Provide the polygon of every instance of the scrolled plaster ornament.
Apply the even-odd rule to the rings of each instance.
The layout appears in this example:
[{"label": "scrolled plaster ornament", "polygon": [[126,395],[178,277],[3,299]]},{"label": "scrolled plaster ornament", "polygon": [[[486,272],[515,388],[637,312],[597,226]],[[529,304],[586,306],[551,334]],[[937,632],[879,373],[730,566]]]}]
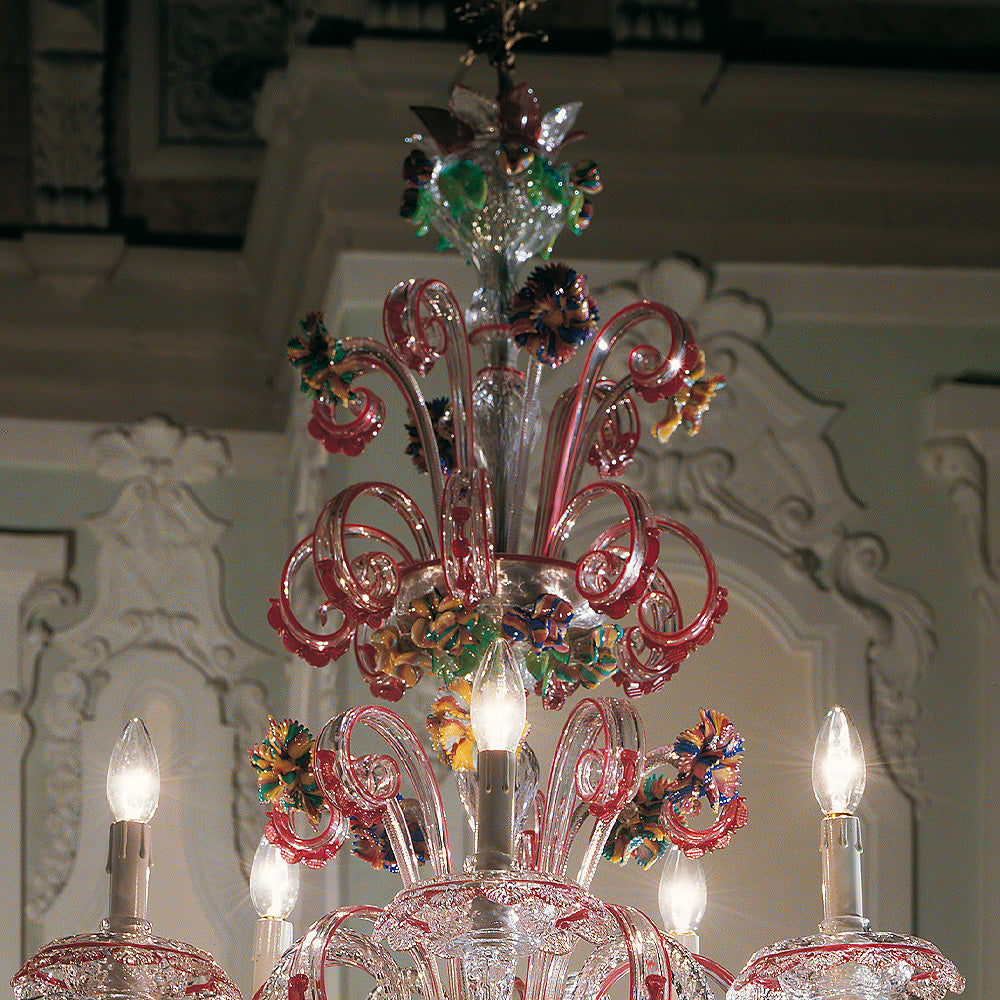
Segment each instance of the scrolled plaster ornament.
[{"label": "scrolled plaster ornament", "polygon": [[[242,754],[259,725],[267,692],[245,677],[251,666],[268,655],[235,632],[222,605],[220,558],[216,547],[225,527],[203,510],[188,485],[216,479],[228,467],[228,446],[222,438],[190,431],[154,416],[133,428],[101,430],[91,441],[91,455],[99,475],[123,481],[120,494],[110,509],[89,519],[88,524],[98,543],[95,571],[96,594],[90,614],[83,621],[55,635],[55,642],[70,658],[69,672],[80,678],[88,693],[87,712],[95,717],[122,715],[126,705],[103,705],[97,694],[105,685],[119,693],[142,691],[152,665],[157,695],[176,705],[202,706],[184,722],[195,744],[217,741],[221,731],[231,731],[233,761],[232,800],[211,805],[214,822],[232,822],[237,867],[247,874],[260,832],[250,833],[251,820],[241,801]],[[77,838],[65,828],[46,830],[40,857],[55,851],[73,859]],[[209,910],[225,934],[223,894],[234,890],[213,882],[203,886]],[[54,692],[45,703],[53,733],[72,721]],[[61,887],[53,873],[33,873],[57,893]],[[219,869],[207,856],[194,863],[217,878]],[[74,731],[65,738],[80,754],[79,716]]]},{"label": "scrolled plaster ornament", "polygon": [[[610,314],[618,300],[640,294],[676,308],[695,330],[706,353],[709,370],[722,372],[728,385],[713,401],[712,415],[695,438],[674,437],[662,461],[636,464],[644,473],[643,490],[657,509],[679,509],[712,519],[767,546],[820,591],[839,599],[863,624],[868,637],[865,670],[869,680],[872,726],[891,776],[904,795],[919,804],[924,796],[916,756],[917,681],[928,668],[935,648],[930,612],[918,597],[879,578],[887,557],[885,544],[873,534],[850,534],[843,525],[857,521],[861,509],[842,481],[838,459],[825,433],[839,406],[812,401],[787,378],[758,346],[768,323],[766,306],[737,291],[713,292],[711,274],[684,258],[672,258],[643,270],[632,282],[622,282],[596,292],[601,311]],[[644,442],[637,456],[656,447]]]}]

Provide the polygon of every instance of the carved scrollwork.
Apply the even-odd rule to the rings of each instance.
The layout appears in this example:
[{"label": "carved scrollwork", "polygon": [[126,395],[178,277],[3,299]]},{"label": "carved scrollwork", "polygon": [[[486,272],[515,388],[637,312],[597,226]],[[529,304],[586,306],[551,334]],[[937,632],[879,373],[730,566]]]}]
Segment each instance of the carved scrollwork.
[{"label": "carved scrollwork", "polygon": [[874,730],[881,755],[898,787],[918,806],[925,801],[921,772],[916,762],[917,742],[914,732],[920,706],[914,694],[917,681],[931,658],[936,644],[931,628],[931,612],[917,596],[878,579],[887,559],[885,544],[875,536],[862,534],[843,537],[831,557],[831,567],[837,593],[867,621],[869,637],[867,654]]},{"label": "carved scrollwork", "polygon": [[[696,438],[672,437],[666,462],[642,463],[639,447],[636,465],[644,470],[643,491],[656,510],[707,511],[712,519],[767,546],[822,592],[830,592],[863,622],[867,633],[866,660],[873,730],[891,776],[905,795],[918,804],[924,795],[916,759],[916,683],[928,667],[935,647],[929,610],[918,597],[880,578],[887,556],[884,543],[872,534],[846,532],[844,525],[857,519],[861,509],[842,481],[838,459],[825,434],[839,407],[810,399],[786,378],[757,345],[768,323],[764,305],[736,292],[713,292],[711,275],[687,260],[675,257],[640,273],[633,282],[612,286],[597,294],[604,313],[639,294],[672,306],[690,325],[706,353],[709,368],[723,373],[728,386],[712,403],[712,416]],[[956,496],[970,525],[977,522],[975,492],[967,483],[976,481],[975,456],[952,454],[937,459],[958,465]],[[981,532],[974,532],[983,555]]]}]

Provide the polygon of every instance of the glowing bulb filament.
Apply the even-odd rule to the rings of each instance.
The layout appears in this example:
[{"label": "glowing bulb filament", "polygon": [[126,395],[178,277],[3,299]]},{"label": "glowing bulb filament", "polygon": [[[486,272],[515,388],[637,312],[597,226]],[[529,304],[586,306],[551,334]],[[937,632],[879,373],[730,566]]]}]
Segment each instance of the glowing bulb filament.
[{"label": "glowing bulb filament", "polygon": [[142,721],[136,717],[129,722],[110,755],[106,787],[108,801],[117,822],[126,820],[148,823],[157,809],[160,785],[158,759],[150,737]]},{"label": "glowing bulb filament", "polygon": [[262,837],[255,853],[251,869],[250,884],[251,899],[260,917],[286,919],[297,901],[299,890],[299,871],[297,865],[290,865],[285,862],[278,849]]},{"label": "glowing bulb filament", "polygon": [[516,750],[526,722],[526,699],[524,685],[509,643],[504,638],[498,638],[491,644],[474,677],[470,714],[472,728],[480,750]]},{"label": "glowing bulb filament", "polygon": [[852,815],[860,802],[866,784],[866,773],[864,753],[859,735],[841,706],[835,706],[827,715],[816,740],[812,765],[813,790],[821,807],[828,815]]}]

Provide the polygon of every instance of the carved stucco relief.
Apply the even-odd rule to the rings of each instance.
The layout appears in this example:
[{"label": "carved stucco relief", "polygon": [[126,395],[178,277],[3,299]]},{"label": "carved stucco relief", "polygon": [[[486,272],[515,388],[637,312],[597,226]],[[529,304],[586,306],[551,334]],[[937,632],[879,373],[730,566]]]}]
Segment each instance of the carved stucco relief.
[{"label": "carved stucco relief", "polygon": [[[930,663],[935,646],[930,611],[919,597],[880,578],[888,554],[881,538],[847,528],[861,510],[846,489],[825,430],[839,408],[809,399],[774,365],[756,343],[768,325],[765,305],[733,291],[713,292],[710,274],[685,258],[672,258],[641,272],[635,279],[604,287],[596,294],[605,317],[638,296],[669,304],[691,323],[706,354],[709,370],[724,373],[728,386],[712,401],[711,414],[696,437],[674,434],[665,453],[636,456],[641,488],[656,509],[709,518],[757,540],[778,554],[790,569],[830,595],[858,619],[866,633],[871,722],[881,756],[900,791],[916,805],[925,799],[916,754],[917,682]],[[637,344],[643,339],[641,327],[632,336]]]},{"label": "carved stucco relief", "polygon": [[39,695],[37,753],[41,753],[46,780],[31,808],[42,814],[41,836],[28,857],[26,919],[40,924],[66,881],[76,855],[81,807],[81,730],[85,721],[109,713],[116,716],[123,706],[101,706],[100,692],[116,679],[115,672],[149,660],[170,664],[166,683],[175,688],[179,704],[206,698],[213,702],[219,724],[231,733],[232,802],[219,808],[231,815],[233,843],[239,866],[246,878],[259,835],[259,818],[251,804],[257,788],[245,765],[246,751],[266,725],[266,692],[247,676],[247,668],[266,655],[235,633],[221,604],[220,561],[215,547],[225,527],[202,510],[189,487],[218,477],[230,461],[223,439],[181,429],[160,418],[151,418],[131,429],[100,431],[91,442],[91,460],[99,475],[123,482],[120,494],[111,509],[87,522],[98,544],[95,599],[90,614],[82,622],[55,635],[54,642],[70,660]]},{"label": "carved stucco relief", "polygon": [[[981,633],[979,676],[981,707],[978,721],[981,745],[992,748],[1000,737],[1000,686],[997,682],[997,664],[1000,659],[1000,525],[997,514],[1000,509],[1000,385],[953,382],[940,385],[936,394],[931,434],[925,444],[923,456],[926,471],[949,484],[951,499],[960,514],[967,537],[971,568],[971,582]],[[983,852],[981,864],[981,884],[990,888],[1000,884],[1000,830],[989,820],[996,781],[991,754],[979,754],[981,798],[979,806],[983,821]],[[981,926],[981,968],[993,968],[1000,959],[1000,928],[995,920],[985,919]]]},{"label": "carved stucco relief", "polygon": [[[49,612],[76,602],[76,591],[67,578],[71,540],[69,532],[0,531],[0,708],[0,734],[9,766],[3,770],[0,789],[6,810],[6,821],[0,827],[0,854],[8,860],[10,876],[0,889],[0,900],[8,914],[18,913],[23,905],[22,881],[13,874],[22,854],[21,774],[33,730],[28,717],[35,697],[40,658],[50,642]],[[21,934],[14,932],[6,934],[0,946],[0,975],[6,982],[21,964]],[[47,779],[52,786],[65,783],[66,774],[55,751],[53,772]],[[72,827],[72,797],[66,805]]]},{"label": "carved stucco relief", "polygon": [[33,203],[37,224],[68,227],[105,227],[108,222],[108,198],[106,178],[104,83],[106,68],[104,6],[95,0],[81,3],[36,2],[32,3],[31,79],[32,157]]}]

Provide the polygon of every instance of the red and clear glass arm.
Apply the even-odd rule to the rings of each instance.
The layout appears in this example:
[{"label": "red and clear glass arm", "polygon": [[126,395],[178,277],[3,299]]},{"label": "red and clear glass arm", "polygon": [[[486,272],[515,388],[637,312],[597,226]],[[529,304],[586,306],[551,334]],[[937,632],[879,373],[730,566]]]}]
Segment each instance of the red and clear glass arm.
[{"label": "red and clear glass arm", "polygon": [[[570,849],[580,826],[576,808],[583,803],[600,821],[613,819],[638,788],[638,770],[645,751],[644,735],[638,718],[630,706],[623,702],[606,699],[585,699],[576,706],[566,722],[553,758],[538,851],[538,871],[565,876]],[[593,857],[601,832],[594,830],[580,875],[586,888],[593,873]]]},{"label": "red and clear glass arm", "polygon": [[421,389],[414,375],[396,354],[377,342],[362,338],[350,338],[339,342],[343,353],[342,365],[355,364],[360,372],[372,369],[380,370],[389,376],[401,392],[417,431],[425,457],[435,509],[439,509],[443,485],[443,478],[436,436]]},{"label": "red and clear glass arm", "polygon": [[495,593],[497,576],[494,546],[493,506],[488,475],[485,470],[473,468],[469,471],[459,469],[448,476],[445,485],[439,521],[441,561],[447,590],[459,598],[466,607],[473,607],[482,599]]},{"label": "red and clear glass arm", "polygon": [[471,470],[475,468],[471,414],[472,390],[471,365],[468,341],[462,311],[450,288],[441,281],[410,279],[395,286],[386,299],[383,311],[383,326],[388,343],[398,358],[411,369],[422,376],[429,372],[438,358],[444,356],[448,374],[455,441],[455,455],[458,469]]},{"label": "red and clear glass arm", "polygon": [[548,435],[554,444],[558,441],[558,455],[553,451],[551,464],[546,465],[542,475],[550,481],[543,484],[540,493],[547,498],[547,504],[538,508],[532,552],[552,550],[551,534],[573,494],[591,445],[585,445],[585,428],[593,397],[604,366],[612,350],[621,337],[638,324],[651,319],[662,319],[670,333],[670,343],[663,366],[637,363],[659,360],[660,356],[652,347],[638,359],[632,351],[629,361],[630,377],[645,399],[666,398],[676,393],[695,360],[687,349],[691,330],[675,312],[657,303],[639,302],[623,308],[607,322],[592,343],[571,404],[560,416],[557,433]]},{"label": "red and clear glass arm", "polygon": [[[313,555],[318,579],[330,602],[347,617],[379,627],[391,611],[398,591],[402,570],[415,563],[429,560],[435,556],[434,540],[422,511],[408,495],[391,484],[374,482],[355,485],[340,491],[326,506],[318,518],[314,535]],[[415,543],[416,550],[413,554],[384,529],[355,523],[350,520],[351,507],[360,497],[382,501],[397,514]],[[362,539],[378,543],[382,547],[352,555],[349,543]]]},{"label": "red and clear glass arm", "polygon": [[[316,741],[316,777],[326,796],[353,815],[384,816],[386,828],[405,886],[416,881],[417,861],[405,820],[396,801],[401,782],[401,765],[411,783],[421,814],[428,858],[437,876],[451,871],[451,850],[444,807],[433,770],[417,736],[396,713],[379,706],[368,706],[343,712],[325,726]],[[379,734],[389,744],[394,756],[369,754],[356,756],[351,752],[352,733],[359,724]]]}]

